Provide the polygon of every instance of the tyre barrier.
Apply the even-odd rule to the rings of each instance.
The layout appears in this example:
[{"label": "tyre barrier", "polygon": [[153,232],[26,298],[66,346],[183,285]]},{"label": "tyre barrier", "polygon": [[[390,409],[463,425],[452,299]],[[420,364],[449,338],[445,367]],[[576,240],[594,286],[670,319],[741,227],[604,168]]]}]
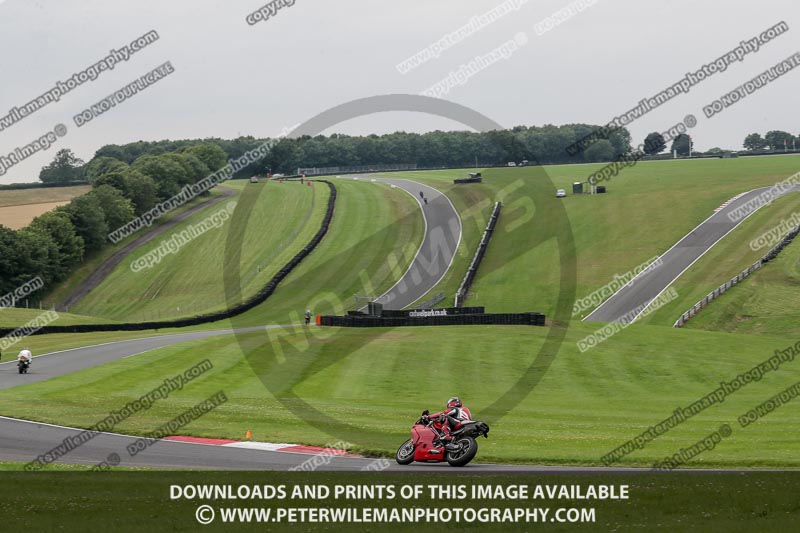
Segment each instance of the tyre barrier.
[{"label": "tyre barrier", "polygon": [[502,206],[501,202],[496,202],[492,213],[472,261],[462,282],[456,294],[454,303],[455,307],[462,307],[465,301],[476,275],[494,231]]},{"label": "tyre barrier", "polygon": [[[325,215],[320,228],[309,243],[288,262],[259,292],[237,305],[224,311],[171,320],[130,323],[92,324],[45,326],[29,333],[31,335],[59,333],[78,333],[112,331],[137,331],[167,328],[179,328],[215,322],[233,317],[243,313],[266,301],[275,291],[277,287],[289,274],[295,268],[316,248],[328,231],[333,217],[337,195],[337,191],[332,182],[325,180],[311,180],[327,184],[330,190],[330,194]],[[21,328],[0,328],[0,337],[8,335]]]},{"label": "tyre barrier", "polygon": [[545,326],[545,315],[540,313],[526,312],[527,313],[471,314],[463,314],[423,317],[380,317],[363,315],[359,316],[354,315],[338,316],[318,316],[317,323],[322,326],[347,327],[393,327],[477,325],[518,325]]}]

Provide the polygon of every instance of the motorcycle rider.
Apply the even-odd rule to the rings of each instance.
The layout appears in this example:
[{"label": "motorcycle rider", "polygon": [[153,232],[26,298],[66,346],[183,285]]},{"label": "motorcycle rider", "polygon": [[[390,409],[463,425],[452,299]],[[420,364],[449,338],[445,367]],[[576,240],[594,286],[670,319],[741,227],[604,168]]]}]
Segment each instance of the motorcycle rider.
[{"label": "motorcycle rider", "polygon": [[29,367],[32,361],[32,354],[28,348],[26,348],[19,352],[18,357],[18,364],[22,362],[27,362]]},{"label": "motorcycle rider", "polygon": [[441,412],[430,415],[430,419],[437,420],[442,429],[440,429],[434,425],[434,429],[439,433],[440,439],[444,444],[452,440],[451,434],[462,420],[468,420],[472,418],[468,408],[464,408],[459,397],[451,397],[446,404],[446,409]]}]

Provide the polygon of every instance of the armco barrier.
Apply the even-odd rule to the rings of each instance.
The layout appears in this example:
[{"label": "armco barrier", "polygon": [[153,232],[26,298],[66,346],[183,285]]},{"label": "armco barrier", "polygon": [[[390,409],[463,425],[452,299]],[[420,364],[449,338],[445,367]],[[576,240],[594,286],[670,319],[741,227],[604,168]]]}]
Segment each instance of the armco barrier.
[{"label": "armco barrier", "polygon": [[694,316],[700,311],[735,285],[742,281],[753,273],[762,268],[763,265],[776,258],[781,251],[792,242],[795,237],[800,233],[800,226],[798,226],[784,237],[780,243],[773,248],[759,260],[742,272],[707,295],[679,317],[672,327],[678,328],[682,327]]},{"label": "armco barrier", "polygon": [[[238,305],[224,311],[191,317],[166,321],[131,323],[66,325],[56,326],[45,326],[30,334],[71,333],[77,333],[107,331],[137,331],[166,328],[178,328],[214,322],[236,316],[249,310],[267,300],[275,291],[279,283],[285,279],[294,268],[313,251],[327,233],[334,213],[337,191],[334,185],[326,180],[309,180],[328,184],[330,192],[326,213],[320,228],[309,243],[299,252],[257,293]],[[0,328],[0,337],[13,332],[17,328]]]},{"label": "armco barrier", "polygon": [[323,326],[346,327],[395,327],[428,326],[481,325],[520,325],[545,326],[545,315],[538,313],[529,312],[527,313],[474,314],[458,314],[443,316],[421,317],[391,317],[357,316],[352,315],[342,316],[318,316],[318,324]]},{"label": "armco barrier", "polygon": [[492,213],[472,261],[462,282],[456,294],[454,303],[455,307],[462,307],[465,301],[476,275],[494,231],[502,206],[501,202],[496,202]]}]

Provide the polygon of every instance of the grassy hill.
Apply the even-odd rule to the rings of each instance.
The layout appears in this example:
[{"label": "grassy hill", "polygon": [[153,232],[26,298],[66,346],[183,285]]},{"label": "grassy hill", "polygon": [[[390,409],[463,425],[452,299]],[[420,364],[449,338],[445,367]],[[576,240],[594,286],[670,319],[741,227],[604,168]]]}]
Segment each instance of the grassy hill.
[{"label": "grassy hill", "polygon": [[[110,243],[102,249],[87,255],[67,279],[51,289],[47,294],[42,296],[41,303],[42,307],[52,307],[61,304],[67,297],[81,282],[101,265],[108,258],[141,236],[143,232],[139,231],[117,243]],[[217,189],[212,189],[209,197],[199,197],[172,211],[153,223],[152,228],[157,228],[169,222],[195,207],[220,196],[221,192]],[[234,189],[239,186],[234,182],[225,185]],[[37,302],[39,294],[35,294],[32,299]]]},{"label": "grassy hill", "polygon": [[[608,193],[604,195],[571,195],[572,181],[583,181],[602,165],[571,165],[483,170],[484,183],[477,185],[454,185],[451,179],[465,176],[467,170],[391,174],[395,177],[415,179],[436,187],[449,196],[460,211],[469,213],[464,222],[464,251],[455,259],[453,273],[439,285],[450,295],[458,286],[477,245],[494,201],[503,199],[505,207],[483,265],[474,285],[472,303],[486,306],[493,311],[534,310],[552,314],[557,296],[558,248],[550,237],[562,231],[563,221],[554,217],[536,216],[554,212],[553,203],[561,202],[574,238],[577,263],[577,298],[585,296],[645,261],[662,253],[709,216],[724,202],[742,192],[782,181],[797,172],[800,156],[643,162],[607,182]],[[729,236],[726,260],[731,272],[714,272],[699,291],[704,294],[747,266],[754,256],[745,242],[737,246]],[[794,195],[753,217],[742,225],[754,236],[775,224],[787,213],[800,207],[800,195]],[[543,188],[544,171],[556,187],[570,191],[568,198],[558,199]]]},{"label": "grassy hill", "polygon": [[[153,267],[134,272],[131,263],[151,252],[176,233],[198,223],[224,207],[227,201],[193,216],[132,254],[131,259],[120,264],[105,281],[69,311],[120,320],[149,320],[170,318],[225,308],[256,292],[305,245],[319,228],[329,196],[327,185],[319,184],[309,187],[296,182],[254,184],[234,184],[243,190],[234,199],[243,213],[186,244],[176,253],[165,256]],[[337,184],[340,194],[330,232],[315,252],[281,285],[278,293],[264,306],[250,313],[251,320],[261,323],[270,316],[285,322],[288,312],[301,312],[309,306],[319,309],[311,300],[325,294],[336,294],[339,309],[345,300],[351,306],[352,294],[387,290],[396,280],[397,271],[405,271],[421,240],[423,224],[415,203],[409,196],[379,184],[366,185],[342,181]],[[396,264],[390,266],[385,259],[403,242]]]},{"label": "grassy hill", "polygon": [[[417,202],[405,192],[394,190],[385,184],[340,179],[334,181],[339,193],[335,212],[329,232],[314,252],[301,263],[279,286],[277,291],[262,305],[229,321],[232,326],[249,326],[270,323],[283,324],[300,322],[303,310],[311,308],[315,314],[341,314],[356,307],[354,295],[380,295],[394,285],[407,269],[418,249],[423,236],[424,224]],[[225,282],[229,287],[238,285],[238,278],[234,276]]]},{"label": "grassy hill", "polygon": [[[134,252],[110,274],[106,280],[73,308],[78,313],[134,321],[155,320],[196,314],[204,311],[221,309],[227,305],[223,278],[226,268],[241,268],[243,272],[243,293],[255,293],[279,268],[279,263],[288,261],[318,230],[328,195],[327,187],[302,187],[298,184],[272,182],[256,184],[234,184],[241,192],[234,197],[196,214]],[[139,266],[135,262],[161,247],[174,236],[220,213],[225,213],[217,218],[218,227],[211,229],[180,247],[176,252],[162,257],[157,264],[134,271]],[[226,259],[226,240],[230,231],[245,231],[240,265],[232,265]],[[234,201],[250,211],[247,225],[233,226],[226,206]]]}]

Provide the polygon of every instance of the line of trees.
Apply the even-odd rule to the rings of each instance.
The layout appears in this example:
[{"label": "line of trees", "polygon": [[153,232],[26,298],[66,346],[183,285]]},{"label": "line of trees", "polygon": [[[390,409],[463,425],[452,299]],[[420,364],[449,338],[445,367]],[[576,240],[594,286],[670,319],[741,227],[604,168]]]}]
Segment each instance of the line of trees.
[{"label": "line of trees", "polygon": [[758,133],[752,133],[746,136],[743,142],[743,147],[749,151],[761,151],[766,150],[779,151],[787,149],[796,150],[800,143],[800,136],[795,136],[788,132],[777,130],[767,132],[764,136]]},{"label": "line of trees", "polygon": [[[773,129],[763,136],[758,133],[752,133],[746,136],[743,143],[744,148],[749,151],[755,152],[768,150],[773,151],[796,150],[800,145],[800,136],[795,136],[788,132]],[[656,155],[662,153],[667,147],[664,137],[659,132],[654,132],[647,135],[644,141],[646,155]],[[701,154],[693,149],[693,143],[691,137],[687,134],[681,134],[674,139],[670,149],[670,153],[677,151],[678,155],[689,155],[691,147],[691,153]],[[714,155],[727,153],[731,151],[715,147],[705,152],[706,155]]]},{"label": "line of trees", "polygon": [[[629,131],[623,128],[574,157],[566,154],[566,147],[595,130],[597,126],[582,124],[534,127],[519,126],[512,129],[486,132],[450,131],[436,131],[420,134],[401,131],[382,135],[353,136],[338,134],[286,138],[277,143],[263,161],[240,171],[242,175],[268,171],[289,173],[300,167],[317,167],[415,163],[421,167],[441,167],[472,166],[477,158],[480,164],[488,166],[513,161],[527,160],[545,164],[596,162],[609,161],[631,150],[631,139]],[[233,140],[217,139],[146,142],[105,146],[96,152],[96,157],[110,157],[130,164],[143,155],[160,155],[202,142],[216,144],[231,158],[236,158],[267,140],[250,137],[241,137]]]}]

